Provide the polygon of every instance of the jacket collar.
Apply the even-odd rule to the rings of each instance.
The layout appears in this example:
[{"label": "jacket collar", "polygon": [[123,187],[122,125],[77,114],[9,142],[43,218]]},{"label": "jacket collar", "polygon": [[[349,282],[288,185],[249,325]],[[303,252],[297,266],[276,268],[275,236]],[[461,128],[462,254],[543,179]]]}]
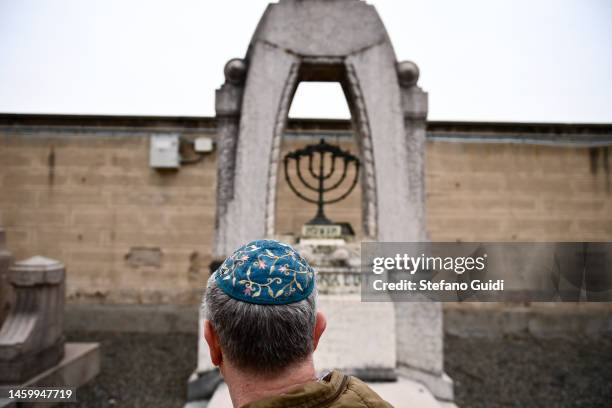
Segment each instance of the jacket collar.
[{"label": "jacket collar", "polygon": [[280,395],[268,397],[249,403],[241,408],[312,408],[325,406],[338,398],[345,390],[349,381],[349,377],[338,371],[333,371],[320,380],[311,382],[288,393]]}]

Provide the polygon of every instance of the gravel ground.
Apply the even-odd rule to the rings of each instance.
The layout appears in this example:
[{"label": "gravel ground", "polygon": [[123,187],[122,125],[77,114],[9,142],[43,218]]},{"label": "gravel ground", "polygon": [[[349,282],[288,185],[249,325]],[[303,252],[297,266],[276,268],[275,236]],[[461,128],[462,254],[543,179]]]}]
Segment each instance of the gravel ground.
[{"label": "gravel ground", "polygon": [[[539,340],[532,338],[480,339],[466,339],[448,336],[445,340],[445,358],[446,370],[455,381],[457,403],[461,407],[612,407],[612,338],[596,340],[590,339]],[[184,335],[88,333],[67,333],[71,341],[96,341],[102,344],[102,369],[100,375],[91,383],[78,390],[78,407],[183,407],[186,391],[186,380],[194,369],[196,358],[196,335]]]},{"label": "gravel ground", "polygon": [[483,339],[466,339],[448,336],[445,340],[445,369],[455,381],[456,400],[461,407],[612,407],[612,338],[595,339],[555,339],[539,340],[528,337],[499,339],[495,340]]},{"label": "gravel ground", "polygon": [[66,333],[69,341],[93,341],[100,342],[102,355],[101,372],[94,380],[77,391],[78,406],[85,408],[127,407],[131,408],[146,407],[162,407],[166,408],[183,407],[185,400],[187,379],[194,370],[197,357],[197,335],[180,334],[104,333],[89,333]]}]

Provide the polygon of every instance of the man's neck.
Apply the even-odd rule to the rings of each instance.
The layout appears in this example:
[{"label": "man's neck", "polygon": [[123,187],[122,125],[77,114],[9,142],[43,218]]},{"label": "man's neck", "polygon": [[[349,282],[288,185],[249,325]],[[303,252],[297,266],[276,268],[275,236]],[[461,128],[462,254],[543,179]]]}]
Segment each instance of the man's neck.
[{"label": "man's neck", "polygon": [[224,379],[228,386],[233,405],[236,408],[241,407],[251,402],[267,397],[286,393],[316,379],[312,355],[307,360],[292,366],[272,376],[263,376],[255,374],[246,373],[226,362],[222,370]]}]

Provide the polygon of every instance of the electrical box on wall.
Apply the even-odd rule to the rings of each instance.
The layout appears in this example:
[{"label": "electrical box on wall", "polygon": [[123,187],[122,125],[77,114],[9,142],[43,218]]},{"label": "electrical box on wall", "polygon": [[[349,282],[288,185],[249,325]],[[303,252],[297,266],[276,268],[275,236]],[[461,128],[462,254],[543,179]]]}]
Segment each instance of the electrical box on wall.
[{"label": "electrical box on wall", "polygon": [[200,137],[196,139],[195,138],[194,147],[195,152],[202,153],[209,153],[213,151],[213,142],[211,138],[207,137]]},{"label": "electrical box on wall", "polygon": [[180,168],[179,140],[179,134],[157,134],[150,137],[150,167],[155,168]]}]

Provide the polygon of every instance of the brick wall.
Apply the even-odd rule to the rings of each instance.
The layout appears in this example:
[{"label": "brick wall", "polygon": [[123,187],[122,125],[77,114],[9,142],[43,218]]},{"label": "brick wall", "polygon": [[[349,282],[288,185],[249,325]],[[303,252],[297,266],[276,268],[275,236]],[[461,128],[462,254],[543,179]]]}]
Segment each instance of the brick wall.
[{"label": "brick wall", "polygon": [[[177,172],[158,172],[148,167],[148,133],[100,130],[81,134],[77,132],[42,131],[0,133],[0,222],[7,230],[8,245],[17,260],[39,254],[59,259],[67,265],[69,301],[76,302],[142,303],[198,303],[211,258],[214,220],[216,164],[214,153],[195,165],[184,166]],[[529,145],[428,142],[426,168],[428,228],[432,240],[551,241],[612,240],[612,197],[609,176],[601,166],[593,168],[588,149]],[[283,177],[279,177],[277,229],[280,233],[297,232],[302,224],[314,215],[316,206],[299,201],[289,190]],[[330,208],[328,214],[334,220],[351,222],[360,235],[360,192],[358,188],[348,199]],[[296,138],[284,142],[284,151],[315,141]],[[342,148],[357,151],[348,139],[341,139]]]}]

